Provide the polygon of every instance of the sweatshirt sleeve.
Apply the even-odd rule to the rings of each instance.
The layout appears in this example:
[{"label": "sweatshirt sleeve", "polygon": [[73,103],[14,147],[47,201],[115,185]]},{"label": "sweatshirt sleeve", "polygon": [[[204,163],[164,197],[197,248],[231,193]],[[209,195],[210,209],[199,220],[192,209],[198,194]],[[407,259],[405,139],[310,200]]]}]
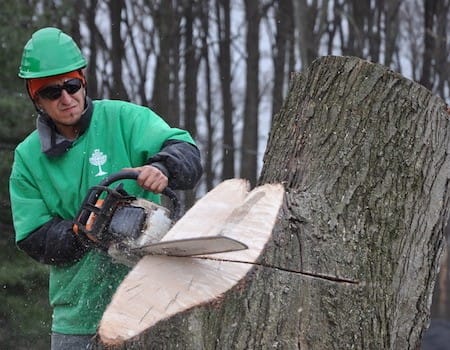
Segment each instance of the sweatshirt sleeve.
[{"label": "sweatshirt sleeve", "polygon": [[169,187],[175,190],[184,190],[191,189],[196,185],[200,178],[203,171],[201,163],[200,153],[197,147],[191,143],[177,140],[169,140],[164,143],[160,152],[149,158],[147,164],[151,164],[161,170],[169,179]]},{"label": "sweatshirt sleeve", "polygon": [[25,238],[17,242],[18,247],[35,260],[41,263],[51,265],[59,265],[72,263],[80,260],[89,249],[88,245],[84,244],[72,230],[73,222],[69,220],[64,220],[60,218],[53,218],[48,222],[32,232]]},{"label": "sweatshirt sleeve", "polygon": [[20,152],[16,152],[13,166],[9,182],[9,188],[15,233],[15,238],[17,246],[35,260],[45,264],[55,265],[59,265],[73,262],[80,259],[88,249],[88,246],[75,235],[72,229],[73,224],[72,220],[64,220],[59,216],[52,213],[44,200],[36,179],[31,174],[29,169],[24,164]]},{"label": "sweatshirt sleeve", "polygon": [[31,172],[24,166],[19,153],[16,152],[15,160],[13,166],[11,175],[9,181],[9,190],[15,233],[15,240],[17,242],[25,238],[31,232],[51,220],[53,216],[50,212],[42,196],[37,183],[29,173]]}]

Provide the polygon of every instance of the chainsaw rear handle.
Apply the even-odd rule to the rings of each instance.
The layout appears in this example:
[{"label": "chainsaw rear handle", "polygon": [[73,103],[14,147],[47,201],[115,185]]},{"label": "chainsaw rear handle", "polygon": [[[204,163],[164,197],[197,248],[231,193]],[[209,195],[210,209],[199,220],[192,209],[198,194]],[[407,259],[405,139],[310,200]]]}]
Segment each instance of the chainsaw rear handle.
[{"label": "chainsaw rear handle", "polygon": [[[109,176],[99,183],[99,186],[107,187],[113,183],[120,180],[129,179],[135,180],[138,178],[139,172],[134,170],[123,170]],[[167,187],[161,193],[170,199],[172,205],[171,218],[174,222],[180,218],[181,208],[179,200],[175,192],[171,188]]]}]

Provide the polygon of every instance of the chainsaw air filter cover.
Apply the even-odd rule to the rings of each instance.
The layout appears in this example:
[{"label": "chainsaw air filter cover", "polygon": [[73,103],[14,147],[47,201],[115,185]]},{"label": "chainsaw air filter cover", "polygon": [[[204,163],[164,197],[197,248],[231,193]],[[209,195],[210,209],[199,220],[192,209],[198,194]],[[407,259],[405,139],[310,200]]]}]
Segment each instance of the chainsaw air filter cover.
[{"label": "chainsaw air filter cover", "polygon": [[170,212],[165,208],[154,203],[141,198],[138,199],[117,208],[112,216],[108,231],[111,241],[116,242],[122,242],[133,247],[138,247],[146,244],[158,242],[168,231],[172,225],[172,221],[170,217]]},{"label": "chainsaw air filter cover", "polygon": [[127,205],[118,207],[112,217],[108,230],[112,237],[112,241],[120,241],[128,238],[133,240],[138,238],[142,232],[143,227],[146,219],[146,212],[143,208]]}]

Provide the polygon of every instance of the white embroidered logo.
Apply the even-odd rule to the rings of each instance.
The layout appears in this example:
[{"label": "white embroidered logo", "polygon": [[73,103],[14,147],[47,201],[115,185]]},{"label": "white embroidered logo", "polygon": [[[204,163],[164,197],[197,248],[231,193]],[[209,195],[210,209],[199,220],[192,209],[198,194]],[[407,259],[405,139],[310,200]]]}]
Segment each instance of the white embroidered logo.
[{"label": "white embroidered logo", "polygon": [[98,167],[98,173],[94,176],[101,176],[107,174],[107,172],[103,171],[101,167],[101,166],[105,164],[107,160],[107,155],[103,154],[99,149],[95,149],[93,153],[89,159],[90,164],[91,164]]}]

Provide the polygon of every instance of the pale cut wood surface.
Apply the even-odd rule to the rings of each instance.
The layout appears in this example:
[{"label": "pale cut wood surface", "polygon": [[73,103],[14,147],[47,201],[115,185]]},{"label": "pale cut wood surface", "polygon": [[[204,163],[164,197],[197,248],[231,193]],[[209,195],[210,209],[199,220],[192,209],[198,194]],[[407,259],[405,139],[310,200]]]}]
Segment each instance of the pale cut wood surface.
[{"label": "pale cut wood surface", "polygon": [[249,185],[248,181],[240,179],[227,180],[221,183],[203,197],[189,210],[183,216],[160,241],[166,241],[178,239],[200,237],[202,236],[215,235],[222,229],[224,222],[235,208],[243,203],[247,194],[249,189]]},{"label": "pale cut wood surface", "polygon": [[120,285],[102,318],[98,333],[103,344],[120,344],[129,339],[138,335],[158,322],[195,306],[214,301],[244,278],[255,262],[269,239],[284,197],[284,190],[282,186],[269,184],[256,188],[248,194],[246,181],[234,179],[223,182],[195,204],[180,220],[166,236],[167,240],[171,239],[193,237],[193,231],[199,236],[212,235],[223,235],[239,240],[248,245],[249,249],[241,251],[187,258],[159,256],[147,256],[141,259]]}]

